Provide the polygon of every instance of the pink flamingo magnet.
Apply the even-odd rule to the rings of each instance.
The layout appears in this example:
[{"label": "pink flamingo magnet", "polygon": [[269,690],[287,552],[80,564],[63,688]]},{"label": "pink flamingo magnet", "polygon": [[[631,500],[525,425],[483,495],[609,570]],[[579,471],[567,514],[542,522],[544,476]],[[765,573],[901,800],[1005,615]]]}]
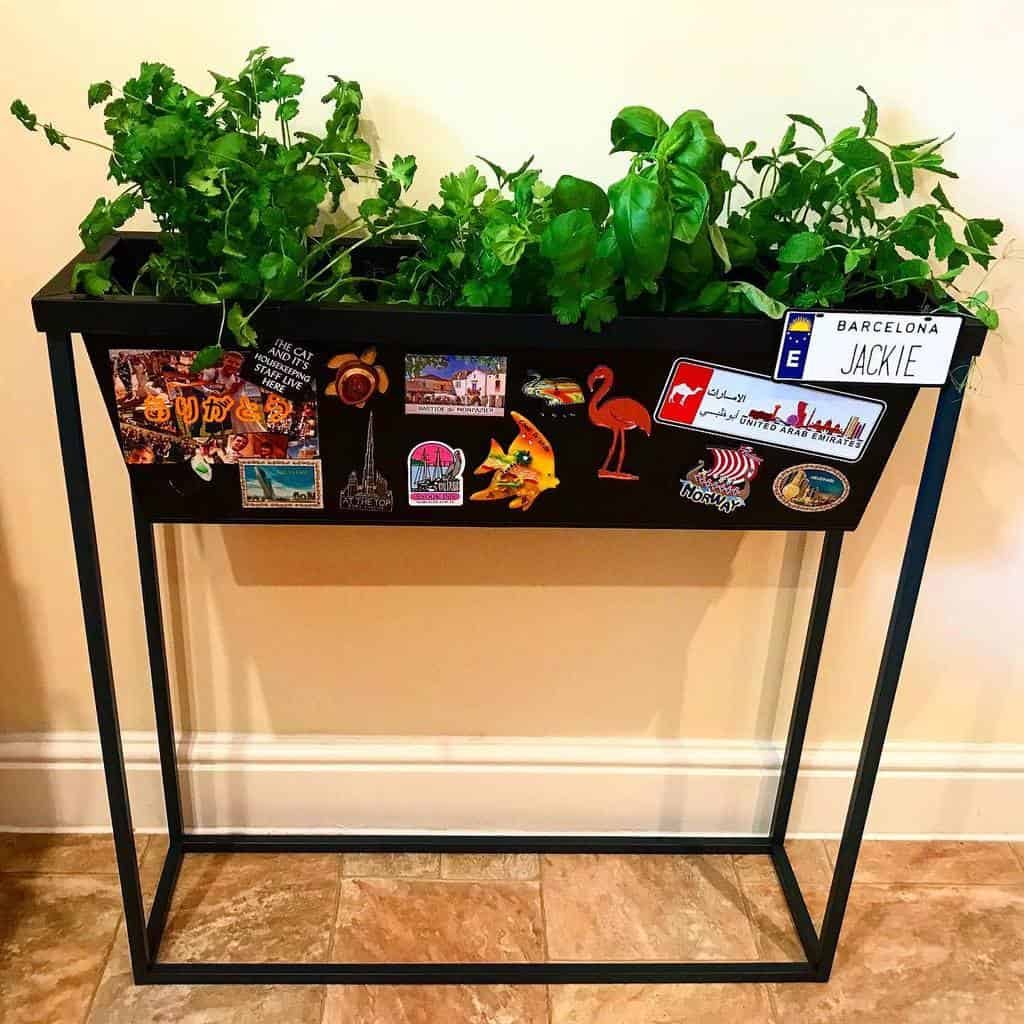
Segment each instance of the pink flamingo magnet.
[{"label": "pink flamingo magnet", "polygon": [[[650,437],[653,422],[649,413],[636,399],[625,397],[606,398],[614,382],[614,373],[608,366],[599,365],[590,374],[587,381],[588,389],[593,393],[588,406],[588,416],[592,423],[610,430],[613,436],[607,456],[597,474],[598,478],[634,481],[640,479],[637,475],[622,471],[625,452],[625,433],[637,427]],[[616,468],[612,471],[608,466],[617,450]]]}]

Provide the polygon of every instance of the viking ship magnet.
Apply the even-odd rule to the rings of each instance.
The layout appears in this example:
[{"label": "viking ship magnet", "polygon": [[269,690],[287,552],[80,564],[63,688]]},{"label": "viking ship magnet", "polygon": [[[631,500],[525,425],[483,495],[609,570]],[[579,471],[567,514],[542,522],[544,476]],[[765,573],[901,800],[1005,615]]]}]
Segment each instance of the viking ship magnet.
[{"label": "viking ship magnet", "polygon": [[757,476],[764,459],[757,455],[750,446],[745,445],[735,449],[708,447],[712,463],[707,467],[703,459],[681,479],[680,496],[696,503],[710,506],[728,514],[744,506],[749,495],[751,482]]}]

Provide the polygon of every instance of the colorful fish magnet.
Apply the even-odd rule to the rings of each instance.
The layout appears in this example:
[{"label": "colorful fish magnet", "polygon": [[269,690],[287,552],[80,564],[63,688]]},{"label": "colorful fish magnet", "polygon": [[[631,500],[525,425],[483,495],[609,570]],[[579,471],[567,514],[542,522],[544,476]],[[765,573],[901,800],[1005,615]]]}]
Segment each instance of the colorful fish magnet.
[{"label": "colorful fish magnet", "polygon": [[845,501],[850,492],[850,485],[846,476],[838,470],[825,465],[808,463],[794,466],[780,472],[774,481],[773,492],[777,500],[788,508],[798,511],[811,512],[829,511]]},{"label": "colorful fish magnet", "polygon": [[571,416],[584,406],[585,400],[583,389],[577,381],[571,378],[562,376],[542,376],[534,371],[530,371],[527,379],[522,386],[522,393],[525,397],[537,400],[540,405],[539,413],[543,416]]},{"label": "colorful fish magnet", "polygon": [[743,445],[736,449],[708,447],[712,462],[707,466],[703,459],[681,479],[680,496],[696,503],[713,507],[727,514],[745,506],[751,487],[751,483],[757,475],[764,459],[757,455],[750,446]]},{"label": "colorful fish magnet", "polygon": [[428,441],[417,444],[410,452],[408,458],[408,482],[409,504],[415,507],[461,506],[463,502],[463,471],[466,463],[462,449],[454,449],[442,442]]},{"label": "colorful fish magnet", "polygon": [[550,442],[527,418],[514,411],[510,413],[520,430],[506,452],[493,438],[486,460],[474,471],[478,475],[493,473],[488,487],[471,495],[469,500],[478,501],[511,499],[509,508],[528,510],[541,492],[558,486],[559,481],[555,474],[554,452]]},{"label": "colorful fish magnet", "polygon": [[348,353],[333,357],[327,364],[329,368],[336,371],[334,380],[326,387],[325,394],[338,397],[344,404],[362,408],[375,393],[385,394],[389,386],[389,378],[384,368],[376,363],[377,352],[375,347],[370,346],[359,355]]},{"label": "colorful fish magnet", "polygon": [[[650,414],[641,403],[632,398],[622,397],[606,398],[614,382],[613,370],[604,365],[599,365],[589,375],[587,385],[592,394],[588,407],[588,415],[592,424],[606,428],[612,433],[612,441],[604,462],[597,472],[598,478],[633,481],[640,479],[637,475],[623,471],[626,442],[625,435],[630,430],[639,429],[649,436],[652,430],[652,422]],[[609,468],[609,464],[617,451],[616,467],[613,471]]]}]

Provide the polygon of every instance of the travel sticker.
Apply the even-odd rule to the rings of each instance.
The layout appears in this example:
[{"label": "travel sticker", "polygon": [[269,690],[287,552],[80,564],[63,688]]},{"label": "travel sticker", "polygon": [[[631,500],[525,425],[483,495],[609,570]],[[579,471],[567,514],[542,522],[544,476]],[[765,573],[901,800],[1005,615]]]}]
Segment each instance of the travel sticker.
[{"label": "travel sticker", "polygon": [[585,402],[584,392],[580,384],[572,378],[561,376],[545,377],[531,370],[521,389],[524,396],[535,400],[539,407],[539,416],[571,416],[582,408]]},{"label": "travel sticker", "polygon": [[790,509],[808,512],[819,512],[831,510],[846,500],[850,492],[850,485],[845,475],[836,469],[824,465],[808,463],[791,467],[779,473],[773,484],[773,492],[778,501]]},{"label": "travel sticker", "polygon": [[657,423],[738,438],[852,462],[859,460],[875,432],[887,406],[882,401],[829,390],[776,382],[767,376],[681,358],[674,362],[655,414]]},{"label": "travel sticker", "polygon": [[242,502],[243,508],[251,509],[270,508],[299,509],[307,508],[318,509],[323,508],[321,473],[321,465],[318,459],[302,462],[287,460],[257,460],[240,462],[239,467]]},{"label": "travel sticker", "polygon": [[[588,415],[591,423],[609,430],[613,436],[605,461],[597,471],[598,478],[631,481],[640,479],[636,474],[622,471],[626,447],[626,433],[637,428],[650,437],[652,425],[650,413],[637,400],[626,397],[607,398],[614,382],[613,370],[601,364],[588,375],[587,385],[592,394],[588,407]],[[615,470],[609,469],[610,462],[617,453]]]},{"label": "travel sticker", "polygon": [[407,354],[405,358],[405,414],[426,414],[472,416],[503,416],[505,410],[507,367],[507,357],[499,356],[425,355]]},{"label": "travel sticker", "polygon": [[487,488],[471,495],[469,500],[478,501],[511,499],[509,509],[528,510],[542,491],[558,487],[559,481],[555,475],[555,465],[553,448],[545,436],[525,417],[514,411],[510,414],[520,430],[506,452],[493,438],[486,460],[473,472],[478,475],[493,473]]},{"label": "travel sticker", "polygon": [[348,510],[370,512],[390,512],[393,508],[393,496],[387,480],[376,468],[374,443],[373,416],[372,411],[369,416],[362,471],[361,476],[354,468],[350,473],[347,483],[340,493],[339,506],[342,510]]},{"label": "travel sticker", "polygon": [[763,462],[750,446],[743,445],[736,449],[708,447],[712,463],[706,466],[703,459],[681,479],[680,496],[696,503],[713,507],[727,514],[745,506],[751,487],[751,483],[757,475]]},{"label": "travel sticker", "polygon": [[264,389],[298,400],[313,388],[313,371],[312,366],[316,353],[278,337],[267,348],[253,349],[251,374],[252,380]]},{"label": "travel sticker", "polygon": [[348,353],[336,356],[329,360],[327,367],[335,371],[335,376],[325,389],[325,394],[338,397],[344,404],[362,408],[375,393],[383,394],[387,392],[390,382],[386,370],[376,362],[377,352],[375,347],[370,346],[360,354]]},{"label": "travel sticker", "polygon": [[408,479],[409,505],[422,507],[459,506],[463,505],[463,471],[466,463],[462,449],[454,449],[442,442],[428,441],[417,444],[410,452],[408,458]]},{"label": "travel sticker", "polygon": [[311,387],[295,397],[287,397],[254,381],[246,353],[227,351],[215,365],[199,371],[191,370],[197,350],[157,349],[119,349],[110,352],[115,402],[123,451],[128,464],[188,463],[198,452],[211,468],[220,463],[236,464],[243,457],[307,457],[318,450],[318,427],[316,399]]}]

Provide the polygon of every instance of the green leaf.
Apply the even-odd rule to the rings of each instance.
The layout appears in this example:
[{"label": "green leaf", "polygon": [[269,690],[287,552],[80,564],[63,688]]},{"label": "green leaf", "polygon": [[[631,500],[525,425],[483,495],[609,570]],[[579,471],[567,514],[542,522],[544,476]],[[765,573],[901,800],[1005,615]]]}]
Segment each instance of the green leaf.
[{"label": "green leaf", "polygon": [[551,207],[553,212],[560,214],[574,210],[586,210],[597,226],[602,225],[607,217],[610,207],[605,191],[592,182],[569,175],[562,175],[557,181],[551,194]]},{"label": "green leaf", "polygon": [[71,279],[71,291],[82,291],[91,296],[100,296],[109,293],[113,287],[112,274],[112,258],[91,262],[77,262],[73,269]]},{"label": "green leaf", "polygon": [[609,194],[612,210],[612,219],[618,251],[622,257],[627,297],[634,298],[644,291],[656,291],[656,280],[665,266],[672,234],[670,209],[659,185],[633,172],[610,187]]},{"label": "green leaf", "polygon": [[326,197],[326,187],[319,173],[311,168],[306,168],[283,178],[274,189],[274,199],[289,220],[298,227],[305,227],[313,224],[317,219],[319,212],[319,205]]},{"label": "green leaf", "polygon": [[693,241],[704,222],[709,207],[709,192],[707,186],[697,173],[686,166],[678,164],[673,160],[664,165],[663,180],[672,214],[672,237],[680,241],[689,243]]},{"label": "green leaf", "polygon": [[107,81],[95,83],[90,85],[87,92],[87,102],[89,108],[105,101],[111,96],[113,91],[111,83]]},{"label": "green leaf", "polygon": [[779,251],[778,258],[780,263],[795,264],[806,263],[817,259],[824,253],[825,242],[822,236],[813,232],[801,232],[790,236]]},{"label": "green leaf", "polygon": [[10,111],[21,124],[30,131],[35,131],[38,123],[38,119],[22,100],[16,98],[11,104]]},{"label": "green leaf", "polygon": [[590,213],[583,209],[575,209],[561,214],[552,220],[541,237],[540,254],[553,263],[558,273],[569,273],[581,270],[595,257],[598,241],[598,232]]},{"label": "green leaf", "polygon": [[722,262],[724,273],[728,274],[732,266],[728,248],[723,237],[722,232],[718,225],[712,224],[708,228],[709,237],[712,247]]},{"label": "green leaf", "polygon": [[936,225],[934,241],[934,253],[937,259],[943,260],[947,259],[955,247],[955,240],[951,227],[943,220],[939,220]]},{"label": "green leaf", "polygon": [[613,297],[609,295],[601,295],[586,300],[584,304],[584,326],[586,330],[593,332],[599,332],[602,325],[613,321],[618,315],[617,305]]},{"label": "green leaf", "polygon": [[502,278],[492,278],[490,279],[472,279],[463,285],[461,296],[464,304],[473,307],[493,307],[502,308],[510,306],[512,302],[512,291],[509,282]]},{"label": "green leaf", "polygon": [[212,197],[220,195],[221,191],[217,183],[221,174],[221,168],[210,166],[206,166],[188,172],[185,177],[186,184],[205,196]]},{"label": "green leaf", "polygon": [[226,326],[242,347],[252,347],[256,342],[256,333],[243,313],[239,304],[235,302],[229,310],[226,320]]},{"label": "green leaf", "polygon": [[879,166],[888,162],[882,152],[864,138],[853,138],[831,145],[832,152],[841,163],[856,170]]},{"label": "green leaf", "polygon": [[[208,346],[198,351],[191,364],[190,369],[192,373],[197,373],[215,366],[223,357],[226,351],[219,345]],[[236,305],[233,309],[239,309]]]},{"label": "green leaf", "polygon": [[59,147],[69,151],[71,147],[67,144],[65,135],[54,127],[52,124],[43,124],[43,134],[50,145]]},{"label": "green leaf", "polygon": [[876,135],[878,126],[878,109],[876,103],[863,86],[858,85],[857,90],[865,96],[866,102],[866,106],[863,119],[864,132],[865,136],[872,136]]},{"label": "green leaf", "polygon": [[465,217],[474,206],[475,197],[486,189],[486,183],[476,166],[470,165],[460,174],[450,174],[441,179],[440,192],[445,208],[457,216]]},{"label": "green leaf", "polygon": [[788,114],[787,117],[796,122],[812,129],[820,138],[823,143],[828,142],[822,128],[815,120],[806,115],[798,114]]},{"label": "green leaf", "polygon": [[704,179],[708,179],[714,171],[720,169],[725,152],[725,145],[717,134],[710,118],[702,110],[687,110],[677,118],[658,143],[656,153],[659,161],[689,168]]},{"label": "green leaf", "polygon": [[111,202],[103,198],[97,199],[92,209],[79,226],[79,233],[84,246],[89,250],[95,250],[105,238],[128,221],[133,214],[143,206],[143,199],[135,193],[126,193]]},{"label": "green leaf", "polygon": [[733,282],[728,285],[730,293],[741,296],[756,310],[776,319],[781,319],[786,312],[786,305],[772,298],[754,285],[747,282]]},{"label": "green leaf", "polygon": [[953,212],[954,208],[948,199],[940,183],[935,185],[930,194],[938,203],[941,208]]},{"label": "green leaf", "polygon": [[290,257],[277,252],[268,252],[261,257],[258,265],[259,273],[268,294],[274,297],[283,297],[288,296],[295,292],[299,283],[299,268],[297,263]]},{"label": "green leaf", "polygon": [[656,112],[645,106],[627,106],[621,110],[612,122],[611,131],[612,153],[624,151],[635,152],[648,152],[667,129],[667,124]]},{"label": "green leaf", "polygon": [[411,155],[403,157],[395,155],[391,165],[391,175],[400,182],[403,190],[408,189],[412,184],[417,169],[417,165],[415,156]]},{"label": "green leaf", "polygon": [[275,119],[282,122],[293,120],[299,112],[299,102],[295,99],[288,99],[278,104],[275,114]]},{"label": "green leaf", "polygon": [[493,222],[484,229],[481,240],[485,248],[495,256],[502,265],[511,266],[517,263],[523,255],[531,236],[529,232],[514,222]]}]

